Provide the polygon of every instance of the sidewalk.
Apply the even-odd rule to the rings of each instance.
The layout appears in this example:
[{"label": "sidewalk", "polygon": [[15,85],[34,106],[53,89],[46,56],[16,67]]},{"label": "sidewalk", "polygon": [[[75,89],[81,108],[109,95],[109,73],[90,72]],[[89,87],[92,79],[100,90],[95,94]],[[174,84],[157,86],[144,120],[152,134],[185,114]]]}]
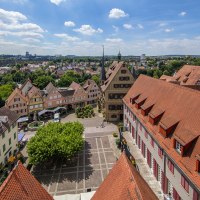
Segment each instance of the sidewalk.
[{"label": "sidewalk", "polygon": [[159,198],[157,199],[163,200],[164,198],[161,188],[160,184],[158,182],[155,178],[148,165],[145,159],[142,155],[142,154],[135,144],[133,139],[131,136],[128,132],[124,132],[123,135],[126,140],[128,145],[130,149],[131,154],[132,154],[136,161],[136,163],[139,169],[139,171],[141,175],[148,184],[153,191],[156,195]]}]

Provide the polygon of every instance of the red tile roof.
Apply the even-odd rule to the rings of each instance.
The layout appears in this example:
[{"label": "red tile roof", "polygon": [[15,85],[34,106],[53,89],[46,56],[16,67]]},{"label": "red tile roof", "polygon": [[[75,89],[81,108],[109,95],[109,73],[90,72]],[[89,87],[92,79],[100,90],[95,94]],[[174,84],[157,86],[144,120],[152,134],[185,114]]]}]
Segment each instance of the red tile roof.
[{"label": "red tile roof", "polygon": [[138,200],[157,200],[156,196],[141,176],[136,169],[128,159],[125,154],[123,152],[119,159],[103,182],[97,190],[91,200]]},{"label": "red tile roof", "polygon": [[70,88],[71,88],[76,91],[81,87],[81,85],[73,81],[69,87]]},{"label": "red tile roof", "polygon": [[[196,156],[200,154],[200,92],[192,89],[160,80],[152,78],[147,76],[141,75],[136,81],[123,100],[125,104],[129,107],[146,128],[151,135],[182,170],[197,187],[200,188],[200,177],[199,173],[195,171],[196,169]],[[144,117],[141,113],[141,110],[136,108],[135,105],[130,102],[130,98],[138,94],[146,96],[147,98],[144,104],[148,102],[153,102],[154,104],[148,115]],[[174,131],[170,132],[169,137],[163,137],[159,132],[159,126],[163,123],[167,129],[172,125],[178,123]],[[174,139],[178,140],[181,144],[185,145],[190,143],[187,150],[184,152],[184,156],[182,156],[174,149],[173,144]],[[160,119],[160,123],[153,125],[149,122],[149,114],[157,115],[162,112],[163,112]]]},{"label": "red tile roof", "polygon": [[19,161],[18,164],[9,175],[0,188],[0,200],[53,200],[53,198],[40,184],[30,173]]},{"label": "red tile roof", "polygon": [[200,81],[200,66],[186,65],[184,65],[173,77],[164,75],[161,76],[160,79],[165,81],[174,83],[179,84],[181,85],[190,87],[194,89],[200,89],[200,85],[199,87]]}]

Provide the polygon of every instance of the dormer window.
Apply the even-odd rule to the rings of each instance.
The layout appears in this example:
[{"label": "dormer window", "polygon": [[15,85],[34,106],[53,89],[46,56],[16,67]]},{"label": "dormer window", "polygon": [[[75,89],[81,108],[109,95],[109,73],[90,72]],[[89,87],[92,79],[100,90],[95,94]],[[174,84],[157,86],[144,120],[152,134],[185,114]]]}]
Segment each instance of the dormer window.
[{"label": "dormer window", "polygon": [[181,152],[183,147],[177,140],[175,146],[177,152],[181,154]]}]

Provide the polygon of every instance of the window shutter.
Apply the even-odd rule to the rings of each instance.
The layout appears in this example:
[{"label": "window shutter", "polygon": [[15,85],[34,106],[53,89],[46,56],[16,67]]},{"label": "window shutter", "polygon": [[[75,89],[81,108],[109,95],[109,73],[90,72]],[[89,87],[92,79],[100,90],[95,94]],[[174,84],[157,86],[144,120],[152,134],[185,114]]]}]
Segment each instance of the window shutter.
[{"label": "window shutter", "polygon": [[181,177],[181,184],[184,188],[184,178],[182,174]]}]

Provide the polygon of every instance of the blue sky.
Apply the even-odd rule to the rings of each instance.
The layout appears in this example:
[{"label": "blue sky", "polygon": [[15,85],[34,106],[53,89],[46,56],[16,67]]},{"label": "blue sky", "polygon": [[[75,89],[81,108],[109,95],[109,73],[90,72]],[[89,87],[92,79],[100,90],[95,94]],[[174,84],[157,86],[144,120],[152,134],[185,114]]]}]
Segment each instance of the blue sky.
[{"label": "blue sky", "polygon": [[0,54],[25,54],[25,50],[33,54],[50,55],[62,54],[63,55],[86,55],[90,56],[97,55],[101,55],[102,51],[101,45],[105,44],[105,53],[108,55],[116,55],[120,49],[122,55],[139,55],[143,53],[150,55],[177,54],[199,54],[200,44],[200,0],[101,0],[0,0]]}]

